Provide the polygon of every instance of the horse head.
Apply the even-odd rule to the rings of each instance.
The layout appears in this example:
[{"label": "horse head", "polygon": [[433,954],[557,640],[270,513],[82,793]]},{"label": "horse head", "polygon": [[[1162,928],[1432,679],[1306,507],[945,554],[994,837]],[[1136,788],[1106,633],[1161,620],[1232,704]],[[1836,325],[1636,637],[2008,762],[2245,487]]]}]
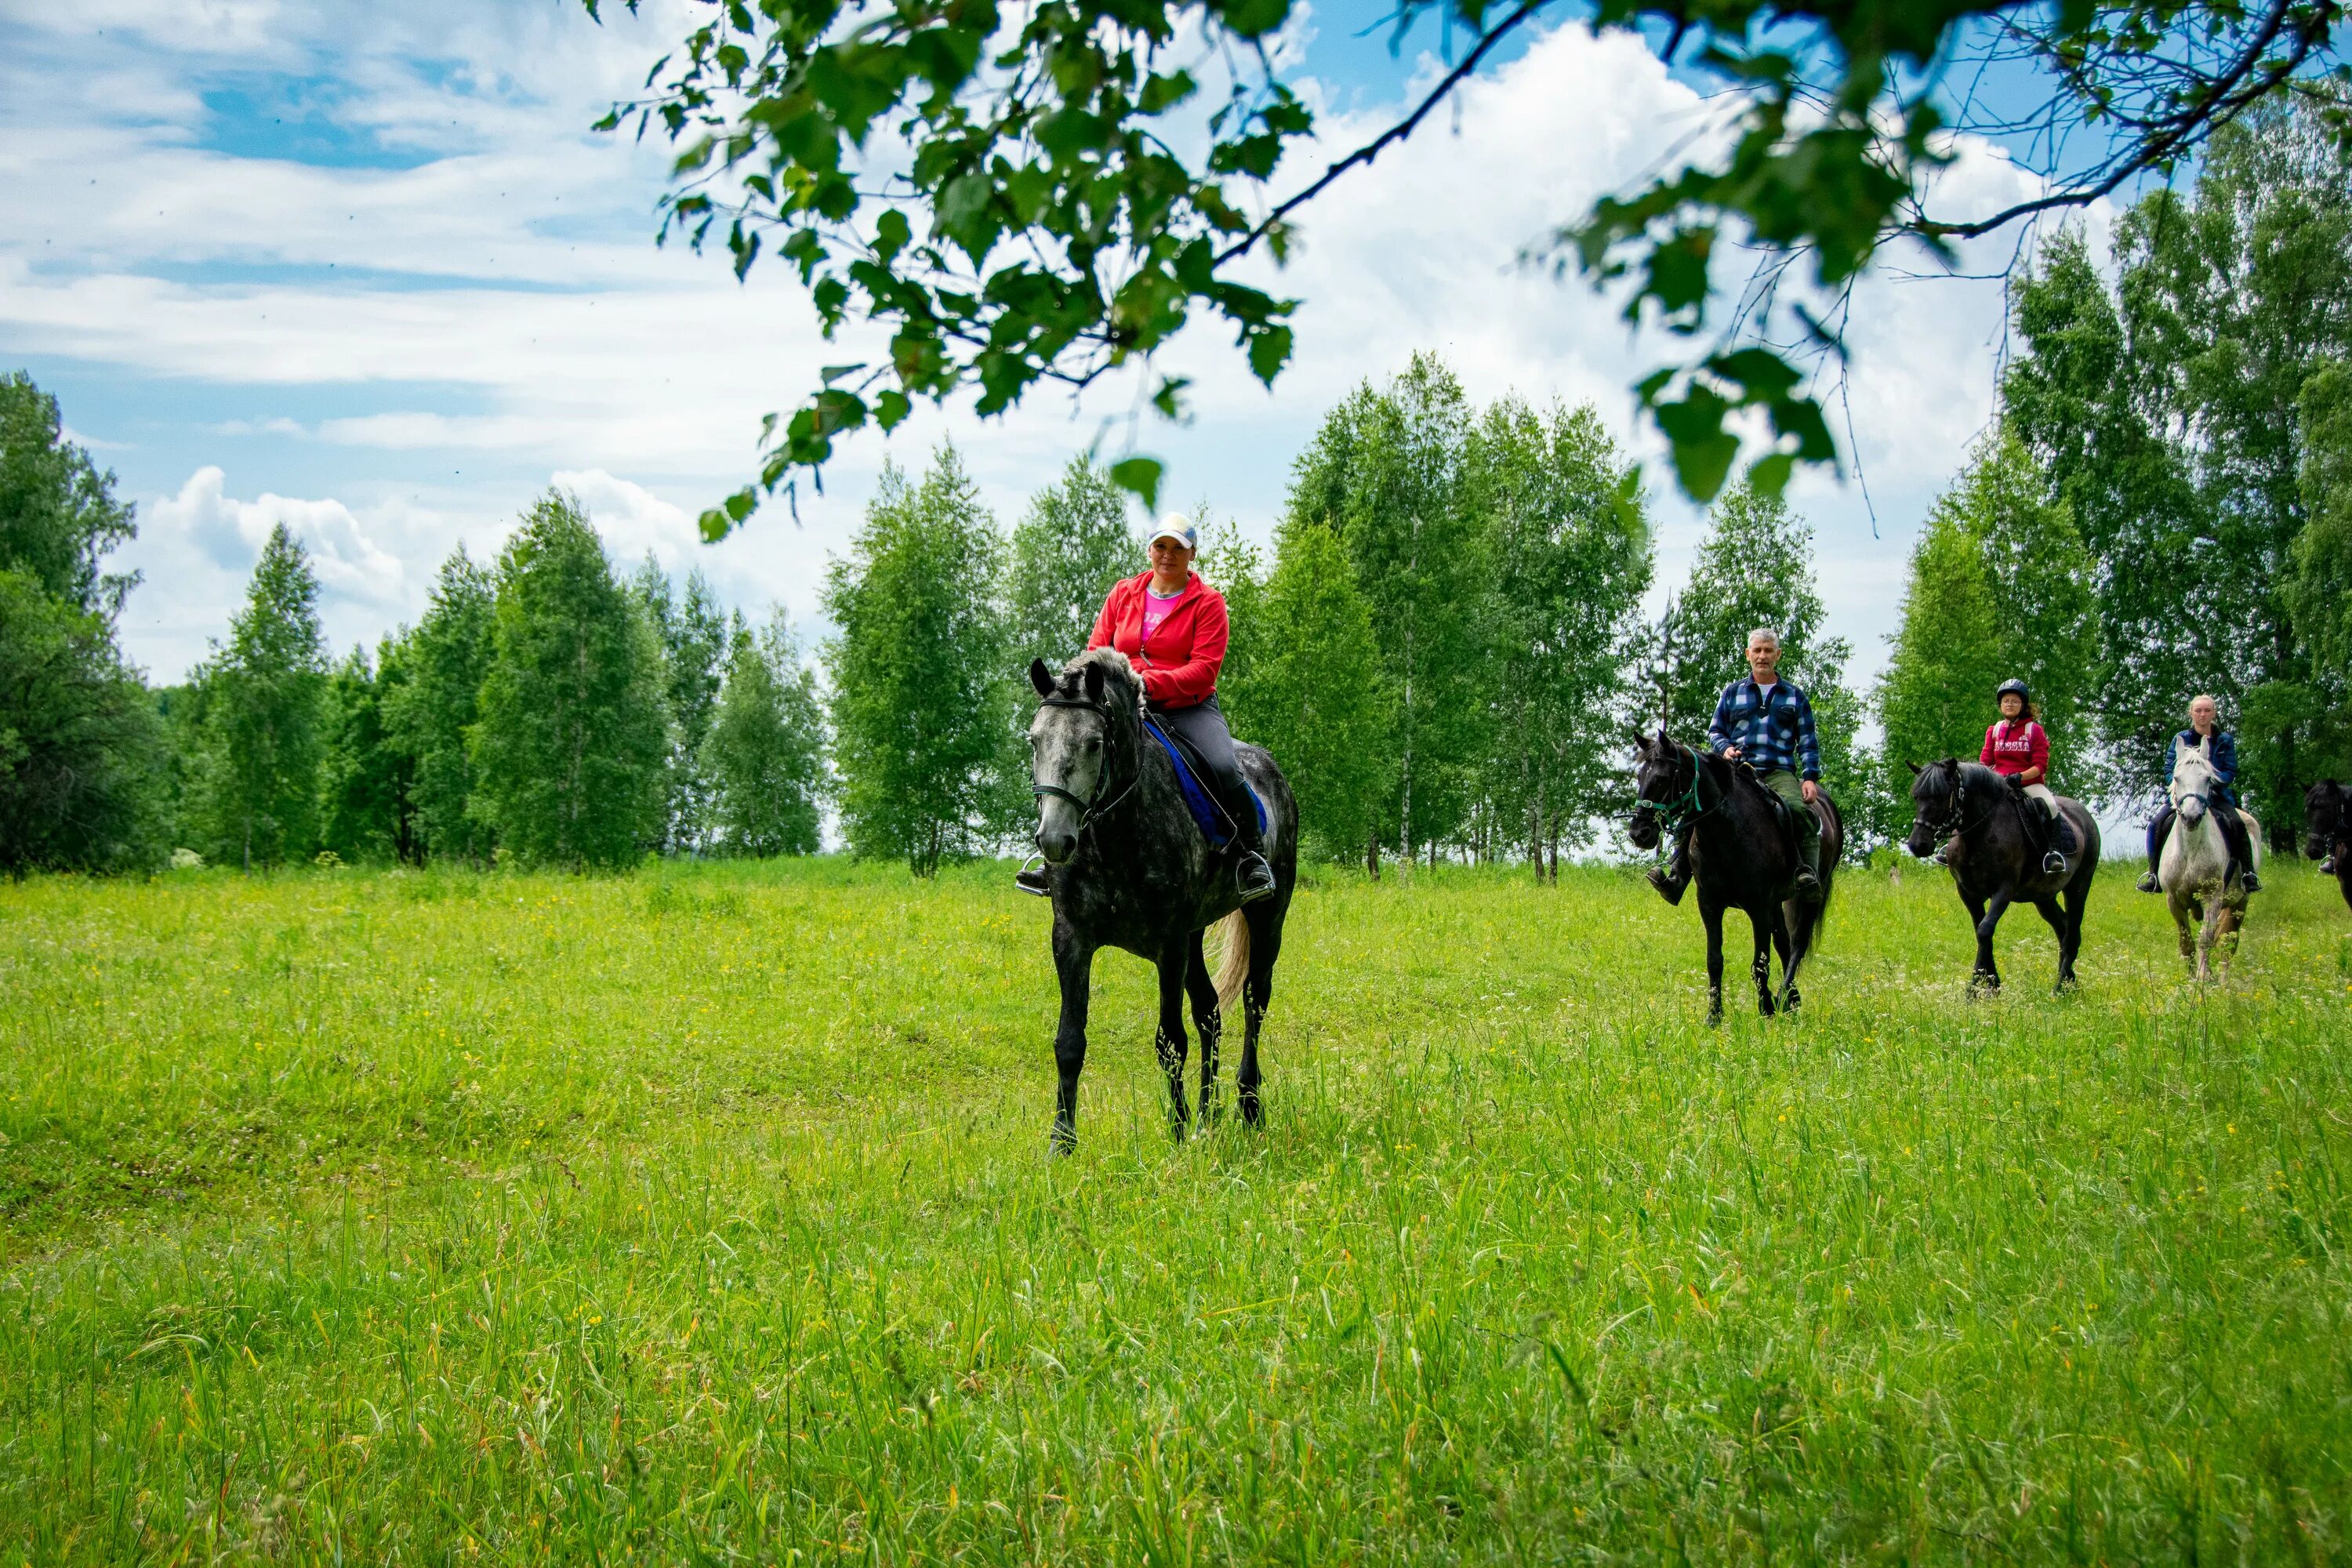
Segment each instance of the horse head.
[{"label": "horse head", "polygon": [[1906,841],[1906,849],[1920,859],[1933,855],[1940,842],[1958,829],[1965,801],[1965,785],[1957,758],[1949,757],[1923,766],[1914,762],[1908,764],[1915,776],[1910,794],[1915,805],[1915,821]]},{"label": "horse head", "polygon": [[2311,784],[2305,795],[2305,855],[2315,861],[2330,854],[2335,845],[2352,835],[2352,794],[2334,779]]},{"label": "horse head", "polygon": [[1041,702],[1028,731],[1032,749],[1033,795],[1038,802],[1038,823],[1033,840],[1049,864],[1065,864],[1076,852],[1082,831],[1131,784],[1134,775],[1134,737],[1141,688],[1126,657],[1107,647],[1082,654],[1055,675],[1042,659],[1033,660],[1027,673]]},{"label": "horse head", "polygon": [[1646,851],[1655,849],[1662,836],[1661,813],[1671,813],[1696,790],[1696,763],[1687,749],[1669,738],[1662,725],[1654,737],[1639,733],[1634,738],[1636,799],[1627,824],[1628,837],[1636,847]]},{"label": "horse head", "polygon": [[2202,749],[2183,748],[2177,756],[2168,789],[2169,801],[2182,823],[2193,825],[2204,819],[2210,806],[2210,796],[2215,783],[2215,773]]}]

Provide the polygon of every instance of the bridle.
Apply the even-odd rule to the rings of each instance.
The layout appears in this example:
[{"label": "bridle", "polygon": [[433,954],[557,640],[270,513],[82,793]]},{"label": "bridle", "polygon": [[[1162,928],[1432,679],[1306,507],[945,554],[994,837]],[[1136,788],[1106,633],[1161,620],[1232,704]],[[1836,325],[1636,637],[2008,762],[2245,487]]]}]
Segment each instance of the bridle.
[{"label": "bridle", "polygon": [[1952,784],[1947,810],[1938,818],[1929,819],[1923,806],[1916,814],[1918,826],[1925,828],[1932,837],[1963,837],[1979,827],[1990,818],[1996,806],[1990,806],[1972,822],[1966,822],[1968,790],[1962,768],[1955,764],[1951,770]]},{"label": "bridle", "polygon": [[1644,812],[1659,816],[1659,829],[1664,837],[1678,837],[1685,828],[1721,805],[1721,797],[1712,803],[1705,802],[1700,795],[1703,771],[1691,749],[1680,742],[1668,741],[1677,759],[1686,763],[1690,771],[1689,789],[1676,798],[1657,802],[1637,793],[1634,816],[1637,819]]},{"label": "bridle", "polygon": [[[1093,798],[1085,798],[1057,784],[1035,782],[1033,775],[1032,799],[1051,796],[1064,801],[1079,809],[1081,818],[1075,833],[1082,837],[1095,822],[1117,808],[1139,783],[1142,770],[1138,766],[1124,787],[1107,803],[1099,799],[1109,774],[1109,752],[1106,749],[1105,766],[1097,778]],[[1115,731],[1115,715],[1107,706],[1083,698],[1056,695],[1041,698],[1039,706],[1076,709],[1092,712],[1104,721],[1107,740]]]}]

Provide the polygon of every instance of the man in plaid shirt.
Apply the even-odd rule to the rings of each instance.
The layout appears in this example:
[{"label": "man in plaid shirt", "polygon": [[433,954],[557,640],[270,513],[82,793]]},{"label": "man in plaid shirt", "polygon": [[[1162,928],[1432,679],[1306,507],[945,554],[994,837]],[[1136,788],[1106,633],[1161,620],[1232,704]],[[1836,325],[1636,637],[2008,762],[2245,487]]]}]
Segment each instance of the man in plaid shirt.
[{"label": "man in plaid shirt", "polygon": [[[1776,676],[1781,645],[1775,630],[1759,627],[1749,634],[1746,651],[1751,673],[1724,689],[1708,731],[1709,747],[1729,760],[1747,760],[1759,782],[1790,807],[1798,834],[1801,865],[1794,882],[1794,896],[1806,901],[1820,899],[1819,863],[1822,825],[1809,805],[1821,795],[1819,744],[1813,713],[1803,691]],[[1678,902],[1690,877],[1686,830],[1677,837],[1672,863],[1664,872],[1653,869],[1648,879],[1671,905]]]}]

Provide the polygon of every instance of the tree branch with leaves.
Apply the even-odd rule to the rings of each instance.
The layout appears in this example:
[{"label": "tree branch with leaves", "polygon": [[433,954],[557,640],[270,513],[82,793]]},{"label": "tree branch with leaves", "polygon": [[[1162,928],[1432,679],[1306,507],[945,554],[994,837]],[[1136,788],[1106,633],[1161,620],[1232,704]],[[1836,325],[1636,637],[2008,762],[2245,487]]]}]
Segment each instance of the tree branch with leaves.
[{"label": "tree branch with leaves", "polygon": [[[708,16],[601,125],[666,137],[677,150],[661,235],[726,245],[740,277],[768,255],[794,269],[829,340],[849,329],[876,342],[868,356],[824,367],[805,402],[765,423],[758,477],[700,519],[706,538],[722,537],[779,489],[792,501],[848,435],[968,393],[983,417],[1012,409],[1043,382],[1075,390],[1138,368],[1160,415],[1181,417],[1187,382],[1150,369],[1155,353],[1203,315],[1227,329],[1257,378],[1271,385],[1292,357],[1297,305],[1240,275],[1261,255],[1279,266],[1309,205],[1413,132],[1514,35],[1550,14],[1603,30],[1637,30],[1669,67],[1711,84],[1726,111],[1694,157],[1559,223],[1548,258],[1622,298],[1626,316],[1692,342],[1637,383],[1637,398],[1667,439],[1682,489],[1709,500],[1748,450],[1760,485],[1776,492],[1798,465],[1841,461],[1817,386],[1823,369],[1844,362],[1842,301],[1891,241],[1910,238],[1948,260],[1955,242],[2101,196],[2193,157],[2205,137],[2266,95],[2343,71],[2335,48],[2345,0],[2140,0],[2027,6],[1977,0],[1600,0],[1571,12],[1561,0],[1397,0],[1385,20],[1397,45],[1433,17],[1462,54],[1392,124],[1285,196],[1285,157],[1317,131],[1286,36],[1290,0],[713,0]],[[1930,182],[1966,131],[2032,143],[2049,190],[1985,218],[1947,217],[1927,209]],[[2031,73],[2034,111],[1994,113],[1973,82],[1991,70]],[[1162,465],[1131,451],[1108,466],[1115,481],[1156,505]],[[1729,311],[1716,310],[1727,259],[1746,254],[1756,268]],[[2076,128],[2099,145],[2086,164],[2069,162]],[[1781,287],[1801,258],[1804,288]]]}]

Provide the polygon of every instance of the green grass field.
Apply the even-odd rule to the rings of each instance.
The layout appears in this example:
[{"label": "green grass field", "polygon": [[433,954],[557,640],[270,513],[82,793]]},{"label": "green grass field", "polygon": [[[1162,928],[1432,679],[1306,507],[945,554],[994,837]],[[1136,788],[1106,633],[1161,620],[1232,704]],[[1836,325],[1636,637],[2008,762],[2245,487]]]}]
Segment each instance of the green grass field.
[{"label": "green grass field", "polygon": [[1327,873],[1296,905],[1266,1038],[1267,1125],[1169,1141],[1142,963],[1102,956],[1076,1157],[1046,1159],[1054,1003],[1043,907],[977,866],[919,886],[897,870],[824,862],[655,869],[618,880],[345,871],[0,886],[0,1562],[1223,1562],[1939,1560],[2322,1562],[2352,1556],[2351,921],[2330,884],[2283,865],[2256,906],[2233,983],[2202,994],[2184,984],[2163,909],[2111,869],[2093,901],[2079,995],[2051,999],[2051,939],[2027,910],[2004,933],[2005,996],[1968,1004],[1966,919],[1939,872],[1849,876],[1801,1020],[1704,1028],[1699,924],[1612,869],[1537,889],[1521,877],[1447,871],[1376,885]]}]

